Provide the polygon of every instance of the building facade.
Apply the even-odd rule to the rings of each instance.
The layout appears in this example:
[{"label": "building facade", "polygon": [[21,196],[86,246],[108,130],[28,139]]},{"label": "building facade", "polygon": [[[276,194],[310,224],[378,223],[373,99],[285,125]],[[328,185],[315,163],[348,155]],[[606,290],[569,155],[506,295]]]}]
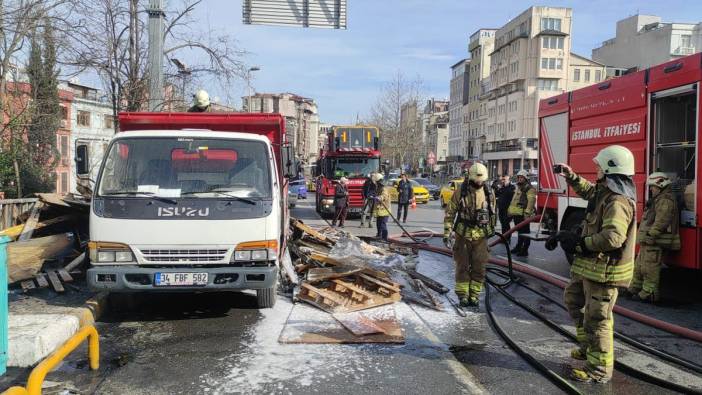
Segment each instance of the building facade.
[{"label": "building facade", "polygon": [[468,103],[464,108],[464,115],[468,120],[468,125],[464,137],[464,157],[470,161],[480,160],[482,155],[481,147],[485,142],[485,134],[487,119],[487,105],[480,99],[488,92],[490,69],[490,59],[489,54],[493,51],[495,34],[498,29],[480,29],[470,36],[468,48],[470,55],[470,60],[468,65],[469,71]]},{"label": "building facade", "polygon": [[[538,108],[540,100],[576,88],[595,83],[605,78],[605,67],[580,56],[571,53],[571,32],[572,10],[568,8],[535,6],[528,9],[495,32],[494,48],[490,55],[489,89],[480,99],[487,113],[485,132],[485,142],[482,146],[482,160],[487,163],[491,176],[514,174],[523,169],[535,175],[537,171],[538,145]],[[573,79],[579,72],[580,76],[576,84]],[[589,78],[585,82],[586,72]]]},{"label": "building facade", "polygon": [[[60,85],[63,89],[72,93],[73,99],[71,104],[70,119],[72,130],[67,156],[72,164],[77,142],[88,146],[90,170],[89,179],[95,180],[109,141],[114,135],[116,131],[116,125],[111,104],[108,97],[97,89],[74,82],[65,82]],[[67,192],[78,193],[77,186],[80,181],[73,171],[69,178],[68,188]]]},{"label": "building facade", "polygon": [[634,15],[617,22],[615,37],[606,41],[599,47],[592,50],[592,59],[598,62],[614,68],[637,68],[642,69],[680,57],[692,54],[702,50],[702,22],[694,23],[663,23],[659,16],[645,15]]},{"label": "building facade", "polygon": [[290,93],[273,94],[267,93],[256,93],[255,95],[243,97],[243,112],[281,113],[286,121],[286,137],[295,149],[296,154],[304,166],[316,162],[319,154],[319,129],[320,125],[317,105],[314,100]]},{"label": "building facade", "polygon": [[422,136],[426,136],[426,159],[433,155],[435,163],[431,166],[424,166],[431,170],[436,171],[446,163],[446,158],[448,155],[448,139],[449,117],[448,113],[449,101],[445,100],[437,100],[431,97],[427,102],[421,114]]},{"label": "building facade", "polygon": [[449,124],[448,151],[447,162],[450,163],[450,171],[453,173],[457,172],[463,160],[464,146],[464,140],[463,135],[464,123],[463,110],[468,98],[469,71],[468,67],[469,59],[464,59],[451,66],[450,96],[449,103]]}]

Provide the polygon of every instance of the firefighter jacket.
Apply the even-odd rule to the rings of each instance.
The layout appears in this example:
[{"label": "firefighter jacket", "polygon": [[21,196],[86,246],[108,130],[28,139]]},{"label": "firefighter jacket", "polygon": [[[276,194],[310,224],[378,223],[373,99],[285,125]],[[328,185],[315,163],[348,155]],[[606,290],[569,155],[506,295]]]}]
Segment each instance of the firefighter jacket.
[{"label": "firefighter jacket", "polygon": [[444,222],[444,235],[448,237],[453,229],[457,236],[463,237],[469,240],[478,240],[489,237],[493,235],[496,222],[495,209],[496,204],[494,195],[487,186],[480,187],[476,187],[469,182],[464,182],[462,186],[454,192],[446,207]]},{"label": "firefighter jacket", "polygon": [[381,192],[377,196],[377,202],[374,207],[373,215],[376,217],[386,217],[390,215],[389,210],[391,206],[391,199],[388,187],[377,185],[377,192]]},{"label": "firefighter jacket", "polygon": [[340,207],[338,208],[344,207],[348,205],[348,189],[346,185],[340,183],[335,186],[335,207]]},{"label": "firefighter jacket", "polygon": [[529,217],[534,214],[536,199],[536,190],[528,181],[523,184],[517,184],[517,186],[508,209],[508,216]]},{"label": "firefighter jacket", "polygon": [[676,200],[669,185],[656,196],[648,200],[644,212],[637,235],[637,242],[645,244],[654,245],[671,250],[680,250],[679,223],[679,214]]},{"label": "firefighter jacket", "polygon": [[586,217],[583,223],[582,238],[587,251],[575,252],[571,273],[576,274],[595,282],[627,288],[633,276],[635,253],[636,218],[634,201],[628,197],[613,192],[603,183],[594,184],[577,175],[573,174],[566,179],[568,183],[580,197],[588,201],[588,205]]}]

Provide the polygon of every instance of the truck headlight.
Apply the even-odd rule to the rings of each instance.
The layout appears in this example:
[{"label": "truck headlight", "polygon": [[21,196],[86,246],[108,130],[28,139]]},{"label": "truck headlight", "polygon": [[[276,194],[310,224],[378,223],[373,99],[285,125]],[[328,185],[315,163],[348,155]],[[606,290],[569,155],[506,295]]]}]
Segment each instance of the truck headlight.
[{"label": "truck headlight", "polygon": [[136,261],[131,250],[127,245],[119,243],[103,242],[97,242],[91,241],[88,245],[90,261],[94,263],[128,263]]},{"label": "truck headlight", "polygon": [[334,200],[332,199],[322,199],[321,202],[323,205],[332,205],[334,202]]},{"label": "truck headlight", "polygon": [[236,246],[233,256],[232,262],[237,261],[237,262],[244,261],[264,261],[276,259],[278,250],[278,244],[277,240],[264,240],[262,241],[256,241],[240,243],[240,244]]}]

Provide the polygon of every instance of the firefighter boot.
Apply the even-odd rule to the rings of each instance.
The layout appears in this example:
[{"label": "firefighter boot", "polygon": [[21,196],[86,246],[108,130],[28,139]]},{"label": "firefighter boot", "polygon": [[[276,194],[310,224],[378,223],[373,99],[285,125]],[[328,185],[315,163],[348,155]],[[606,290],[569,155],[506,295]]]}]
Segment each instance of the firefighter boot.
[{"label": "firefighter boot", "polygon": [[463,296],[459,296],[459,303],[460,307],[470,307],[471,305],[470,299],[469,299],[467,295],[461,295]]},{"label": "firefighter boot", "polygon": [[580,347],[575,348],[571,350],[571,358],[578,360],[586,360],[587,358],[586,354],[587,348],[587,336],[584,327],[580,326],[576,326],[576,338]]}]

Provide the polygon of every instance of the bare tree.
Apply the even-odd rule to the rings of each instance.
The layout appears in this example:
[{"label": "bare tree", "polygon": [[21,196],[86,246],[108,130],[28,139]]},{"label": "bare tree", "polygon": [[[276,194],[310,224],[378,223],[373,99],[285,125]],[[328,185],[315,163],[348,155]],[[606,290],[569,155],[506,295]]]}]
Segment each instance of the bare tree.
[{"label": "bare tree", "polygon": [[[145,109],[148,98],[148,74],[147,55],[148,45],[146,0],[81,0],[81,11],[74,17],[82,22],[81,30],[73,35],[73,41],[64,53],[62,61],[79,71],[92,70],[101,77],[111,100],[114,115],[123,110],[132,111]],[[208,27],[202,27],[199,21],[194,20],[193,11],[202,4],[202,0],[183,0],[177,10],[167,12],[167,25],[165,31],[164,55],[170,60],[177,59],[181,62],[166,62],[166,85],[172,87],[180,80],[185,92],[184,70],[179,69],[176,64],[190,63],[187,67],[188,83],[194,83],[204,80],[213,80],[219,83],[225,92],[230,89],[234,80],[245,77],[246,68],[242,61],[243,53],[226,34],[220,34]],[[174,88],[166,91],[163,109],[173,109],[173,102],[183,102],[184,98],[179,96]]]},{"label": "bare tree", "polygon": [[402,112],[403,105],[414,103],[420,105],[422,98],[423,82],[418,76],[411,80],[404,75],[402,71],[398,70],[390,81],[384,84],[375,103],[370,112],[369,121],[379,127],[383,134],[383,148],[384,156],[390,159],[394,167],[408,164],[413,165],[423,151],[423,144],[419,128],[414,125],[403,125]]}]

